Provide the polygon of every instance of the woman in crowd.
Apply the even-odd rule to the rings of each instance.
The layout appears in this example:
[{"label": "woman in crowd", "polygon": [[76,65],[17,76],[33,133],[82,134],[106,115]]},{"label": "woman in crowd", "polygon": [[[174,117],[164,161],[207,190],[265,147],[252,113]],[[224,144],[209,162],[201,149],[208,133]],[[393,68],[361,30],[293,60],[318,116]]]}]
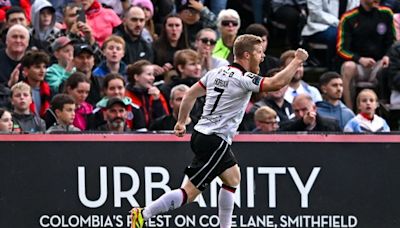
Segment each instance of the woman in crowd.
[{"label": "woman in crowd", "polygon": [[127,69],[128,79],[129,83],[127,87],[126,95],[132,99],[133,103],[140,107],[141,112],[145,118],[146,126],[148,128],[153,120],[164,115],[169,115],[169,108],[168,103],[164,96],[157,87],[153,85],[155,79],[154,74],[154,70],[151,62],[144,60],[141,60],[129,65]]}]

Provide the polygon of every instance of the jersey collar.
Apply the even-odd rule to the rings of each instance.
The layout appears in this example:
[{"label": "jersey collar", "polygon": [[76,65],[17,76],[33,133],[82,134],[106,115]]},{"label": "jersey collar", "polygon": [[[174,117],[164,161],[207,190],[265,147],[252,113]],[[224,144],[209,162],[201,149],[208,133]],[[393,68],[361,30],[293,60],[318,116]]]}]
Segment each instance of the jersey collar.
[{"label": "jersey collar", "polygon": [[235,63],[233,63],[230,65],[228,66],[231,67],[236,68],[240,70],[244,75],[247,71],[239,64],[234,62]]}]

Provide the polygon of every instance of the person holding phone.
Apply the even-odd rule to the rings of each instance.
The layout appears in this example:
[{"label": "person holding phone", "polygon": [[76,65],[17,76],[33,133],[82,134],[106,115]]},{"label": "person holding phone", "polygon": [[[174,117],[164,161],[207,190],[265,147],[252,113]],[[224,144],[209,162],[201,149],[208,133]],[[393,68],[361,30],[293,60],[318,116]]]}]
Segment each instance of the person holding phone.
[{"label": "person holding phone", "polygon": [[96,41],[101,46],[108,36],[109,37],[113,32],[114,28],[121,24],[121,20],[115,12],[111,9],[103,8],[101,4],[96,0],[76,0],[75,2],[82,5],[82,9],[85,11],[87,24],[91,27],[93,36]]},{"label": "person holding phone", "polygon": [[60,30],[57,34],[50,35],[49,42],[54,43],[56,39],[63,36],[67,37],[71,40],[73,40],[77,43],[86,44],[90,45],[94,55],[96,64],[102,60],[102,54],[101,50],[94,37],[92,29],[86,22],[86,16],[81,4],[75,3],[69,3],[63,8],[64,28]]}]

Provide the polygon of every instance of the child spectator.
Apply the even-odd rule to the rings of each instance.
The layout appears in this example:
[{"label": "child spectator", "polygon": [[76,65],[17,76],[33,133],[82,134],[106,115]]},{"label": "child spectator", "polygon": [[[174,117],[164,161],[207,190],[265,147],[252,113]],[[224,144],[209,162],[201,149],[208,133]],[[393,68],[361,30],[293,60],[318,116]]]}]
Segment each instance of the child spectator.
[{"label": "child spectator", "polygon": [[357,106],[359,113],[347,123],[344,129],[344,132],[355,132],[359,133],[363,132],[367,133],[376,132],[390,132],[390,128],[385,120],[379,116],[375,114],[375,110],[377,109],[378,105],[378,99],[376,94],[373,90],[369,89],[363,89],[358,95],[356,101]]},{"label": "child spectator", "polygon": [[33,101],[30,108],[32,112],[37,114],[42,117],[43,117],[46,111],[50,106],[51,92],[50,88],[47,82],[44,81],[47,66],[49,62],[49,56],[45,52],[41,51],[28,51],[21,61],[21,64],[23,68],[23,74],[25,77],[25,82],[31,87],[32,91],[32,97]]},{"label": "child spectator", "polygon": [[94,69],[93,74],[95,77],[99,77],[103,78],[109,73],[118,73],[123,76],[127,75],[126,74],[126,64],[122,60],[125,54],[125,40],[121,37],[116,35],[112,35],[106,39],[102,47],[104,55],[106,59],[102,62],[100,64],[97,68]]},{"label": "child spectator", "polygon": [[3,133],[11,133],[13,130],[13,125],[12,116],[10,112],[3,108],[0,108],[0,134]]},{"label": "child spectator", "polygon": [[[93,106],[86,101],[89,94],[90,88],[90,80],[86,76],[86,75],[80,72],[75,72],[68,78],[64,85],[64,92],[72,97],[75,101],[76,108],[75,111],[75,118],[73,122],[73,125],[83,131],[88,129],[88,117],[92,114],[93,110]],[[47,128],[54,125],[56,122],[56,115],[52,109],[48,109],[45,118]]]},{"label": "child spectator", "polygon": [[73,126],[72,124],[75,118],[75,103],[74,99],[70,96],[66,94],[58,94],[52,99],[51,104],[51,109],[54,111],[57,118],[57,125],[50,127],[45,133],[61,132],[80,131],[80,129]]},{"label": "child spectator", "polygon": [[46,128],[45,123],[37,114],[31,112],[30,107],[32,103],[32,94],[31,87],[27,84],[23,82],[19,82],[14,85],[11,89],[11,102],[14,108],[13,117],[14,127],[14,131],[18,133],[23,132],[33,133],[34,132],[44,132]]},{"label": "child spectator", "polygon": [[55,14],[55,10],[51,3],[46,0],[35,0],[31,8],[32,24],[33,29],[31,30],[32,42],[32,46],[36,47],[37,49],[47,51],[45,52],[50,52],[49,48],[50,46],[49,40],[50,35],[54,35],[60,31],[55,26],[56,21]]},{"label": "child spectator", "polygon": [[73,58],[74,48],[70,39],[64,36],[61,36],[54,41],[51,48],[54,52],[54,56],[57,60],[57,63],[53,64],[48,68],[46,73],[45,80],[49,85],[53,94],[57,94],[59,91],[59,87],[75,70],[73,62]]},{"label": "child spectator", "polygon": [[157,87],[153,85],[155,79],[154,74],[153,64],[146,60],[140,60],[135,63],[128,66],[127,71],[129,84],[127,86],[126,96],[130,97],[133,103],[140,107],[141,112],[142,112],[145,119],[147,129],[154,119],[158,118],[164,115],[169,115],[169,110],[168,103],[164,96]]},{"label": "child spectator", "polygon": [[279,127],[277,119],[277,113],[271,108],[267,106],[263,106],[259,108],[255,112],[254,116],[254,120],[256,127],[252,132],[255,133],[265,133],[277,131]]}]

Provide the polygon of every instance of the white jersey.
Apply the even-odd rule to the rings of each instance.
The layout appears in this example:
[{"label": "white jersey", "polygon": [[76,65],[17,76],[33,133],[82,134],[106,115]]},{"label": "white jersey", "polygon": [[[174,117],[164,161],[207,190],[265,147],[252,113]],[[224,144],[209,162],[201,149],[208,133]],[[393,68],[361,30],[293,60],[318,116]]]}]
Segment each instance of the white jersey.
[{"label": "white jersey", "polygon": [[237,129],[243,118],[248,103],[251,97],[252,92],[258,92],[261,90],[263,78],[255,74],[246,71],[239,65],[235,63],[231,65],[222,67],[209,71],[205,76],[201,78],[199,82],[206,90],[206,99],[201,118],[195,127],[197,131],[207,135],[216,134],[230,144],[232,143],[232,139],[236,133]]}]

